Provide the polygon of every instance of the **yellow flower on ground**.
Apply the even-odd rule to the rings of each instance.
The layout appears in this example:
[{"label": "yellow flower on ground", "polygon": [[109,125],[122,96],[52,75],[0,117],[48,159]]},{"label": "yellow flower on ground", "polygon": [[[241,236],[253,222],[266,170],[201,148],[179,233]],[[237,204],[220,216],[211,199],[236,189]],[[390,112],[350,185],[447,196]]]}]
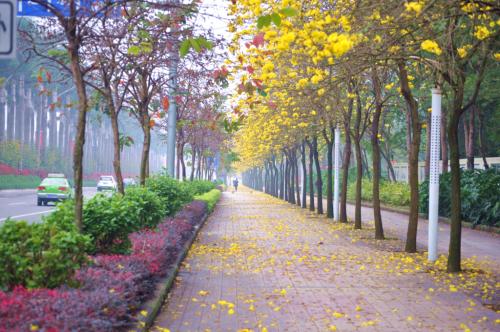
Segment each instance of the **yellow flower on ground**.
[{"label": "yellow flower on ground", "polygon": [[145,317],[149,314],[148,313],[146,310],[142,310],[141,312],[140,310],[140,314]]}]

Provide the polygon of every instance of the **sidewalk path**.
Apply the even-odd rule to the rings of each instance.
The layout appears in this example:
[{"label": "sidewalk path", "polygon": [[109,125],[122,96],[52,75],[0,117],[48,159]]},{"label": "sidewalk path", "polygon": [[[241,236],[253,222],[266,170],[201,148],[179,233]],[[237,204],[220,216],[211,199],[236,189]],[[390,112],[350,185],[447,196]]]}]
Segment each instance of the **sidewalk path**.
[{"label": "sidewalk path", "polygon": [[436,265],[428,265],[423,254],[408,254],[391,251],[392,242],[399,246],[398,240],[378,241],[369,239],[374,230],[353,231],[350,226],[339,224],[263,194],[249,191],[233,193],[225,192],[215,211],[205,225],[182,267],[174,287],[151,331],[399,331],[498,331],[500,315],[481,303],[498,303],[495,291],[498,286],[497,275],[488,270],[488,266],[472,261],[465,263],[471,271],[451,276],[444,273],[445,260],[441,258]]},{"label": "sidewalk path", "polygon": [[[500,269],[500,235],[483,231],[462,227],[462,257],[468,257],[477,256],[483,258],[487,258],[495,261]],[[382,221],[385,230],[402,240],[406,240],[406,236],[408,221],[408,215],[401,213],[384,210],[382,210]],[[438,236],[438,253],[447,255],[449,243],[450,225],[440,221]],[[419,218],[417,238],[417,245],[420,250],[427,250],[428,234],[428,223],[427,219]],[[373,209],[369,207],[362,207],[362,221],[373,221]],[[354,220],[355,210],[355,205],[348,204],[348,209],[347,211],[348,217]]]}]

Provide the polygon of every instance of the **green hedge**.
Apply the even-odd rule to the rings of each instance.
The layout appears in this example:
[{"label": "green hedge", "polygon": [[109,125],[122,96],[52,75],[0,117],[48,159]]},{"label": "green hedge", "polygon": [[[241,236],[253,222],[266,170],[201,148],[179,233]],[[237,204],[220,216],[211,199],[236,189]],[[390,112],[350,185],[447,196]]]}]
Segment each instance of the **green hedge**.
[{"label": "green hedge", "polygon": [[216,203],[217,203],[221,196],[221,191],[217,189],[212,189],[212,190],[208,192],[201,195],[198,195],[194,197],[195,200],[199,200],[203,201],[207,203],[207,207],[209,212],[212,212],[215,207]]},{"label": "green hedge", "polygon": [[[470,222],[474,225],[480,225],[478,224],[500,227],[500,175],[494,170],[465,170],[461,172],[461,205],[462,209],[461,214],[462,220]],[[440,176],[439,211],[439,216],[449,217],[451,214],[451,173],[445,173]],[[428,196],[429,192],[427,180],[420,185],[420,208],[422,213],[428,213]]]},{"label": "green hedge", "polygon": [[166,215],[172,215],[181,209],[182,206],[192,201],[194,195],[188,186],[170,177],[163,175],[156,175],[146,180],[146,188],[157,194],[161,199]]},{"label": "green hedge", "polygon": [[[380,199],[382,203],[395,206],[409,206],[410,200],[410,188],[408,184],[403,182],[396,182],[382,181],[380,184]],[[362,181],[362,200],[368,201],[372,201],[373,197],[372,193],[373,187],[372,181],[364,178]],[[349,184],[348,187],[347,197],[351,200],[355,200],[356,184],[355,182]]]},{"label": "green hedge", "polygon": [[56,222],[54,218],[42,223],[30,224],[24,221],[6,220],[0,228],[0,288],[5,290],[20,285],[30,288],[53,288],[67,281],[87,258],[87,251],[91,242],[90,237],[80,234],[76,229],[72,220],[68,223],[68,219],[63,219]]},{"label": "green hedge", "polygon": [[0,190],[7,189],[34,189],[41,183],[41,179],[37,176],[10,175],[0,175]]},{"label": "green hedge", "polygon": [[185,186],[188,191],[194,196],[203,194],[212,190],[216,188],[216,184],[210,181],[202,180],[195,180],[193,181],[186,181],[182,182],[182,185]]}]

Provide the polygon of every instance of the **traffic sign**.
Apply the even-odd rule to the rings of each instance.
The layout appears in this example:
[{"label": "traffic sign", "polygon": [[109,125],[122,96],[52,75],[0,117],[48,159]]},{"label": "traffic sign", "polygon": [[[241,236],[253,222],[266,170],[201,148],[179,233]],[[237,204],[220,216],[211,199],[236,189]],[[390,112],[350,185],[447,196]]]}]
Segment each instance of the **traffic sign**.
[{"label": "traffic sign", "polygon": [[[45,17],[55,16],[43,6],[28,0],[20,0],[18,7],[17,16]],[[47,4],[48,3],[62,12],[67,12],[67,9],[63,1],[59,0],[47,0]]]},{"label": "traffic sign", "polygon": [[17,0],[0,0],[0,59],[6,59],[15,58],[16,54],[16,31],[17,27],[16,22],[16,6]]}]

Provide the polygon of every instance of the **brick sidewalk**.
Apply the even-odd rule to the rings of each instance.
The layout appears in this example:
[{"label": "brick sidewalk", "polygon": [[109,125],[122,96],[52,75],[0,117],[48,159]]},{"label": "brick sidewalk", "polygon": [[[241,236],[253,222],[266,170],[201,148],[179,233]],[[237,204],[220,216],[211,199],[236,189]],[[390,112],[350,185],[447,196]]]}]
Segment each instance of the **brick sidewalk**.
[{"label": "brick sidewalk", "polygon": [[[481,304],[481,295],[486,302],[496,301],[497,275],[485,270],[472,270],[471,274],[456,275],[452,278],[428,265],[423,258],[425,254],[409,255],[392,251],[388,245],[392,240],[381,243],[369,239],[372,230],[357,232],[350,230],[350,226],[337,224],[289,204],[260,193],[242,191],[234,194],[226,192],[191,249],[168,300],[158,318],[152,331],[370,331],[498,331],[500,315]],[[485,276],[492,282],[474,284],[478,274]],[[475,285],[479,289],[476,294],[467,295]],[[468,286],[463,289],[460,282]]]}]

